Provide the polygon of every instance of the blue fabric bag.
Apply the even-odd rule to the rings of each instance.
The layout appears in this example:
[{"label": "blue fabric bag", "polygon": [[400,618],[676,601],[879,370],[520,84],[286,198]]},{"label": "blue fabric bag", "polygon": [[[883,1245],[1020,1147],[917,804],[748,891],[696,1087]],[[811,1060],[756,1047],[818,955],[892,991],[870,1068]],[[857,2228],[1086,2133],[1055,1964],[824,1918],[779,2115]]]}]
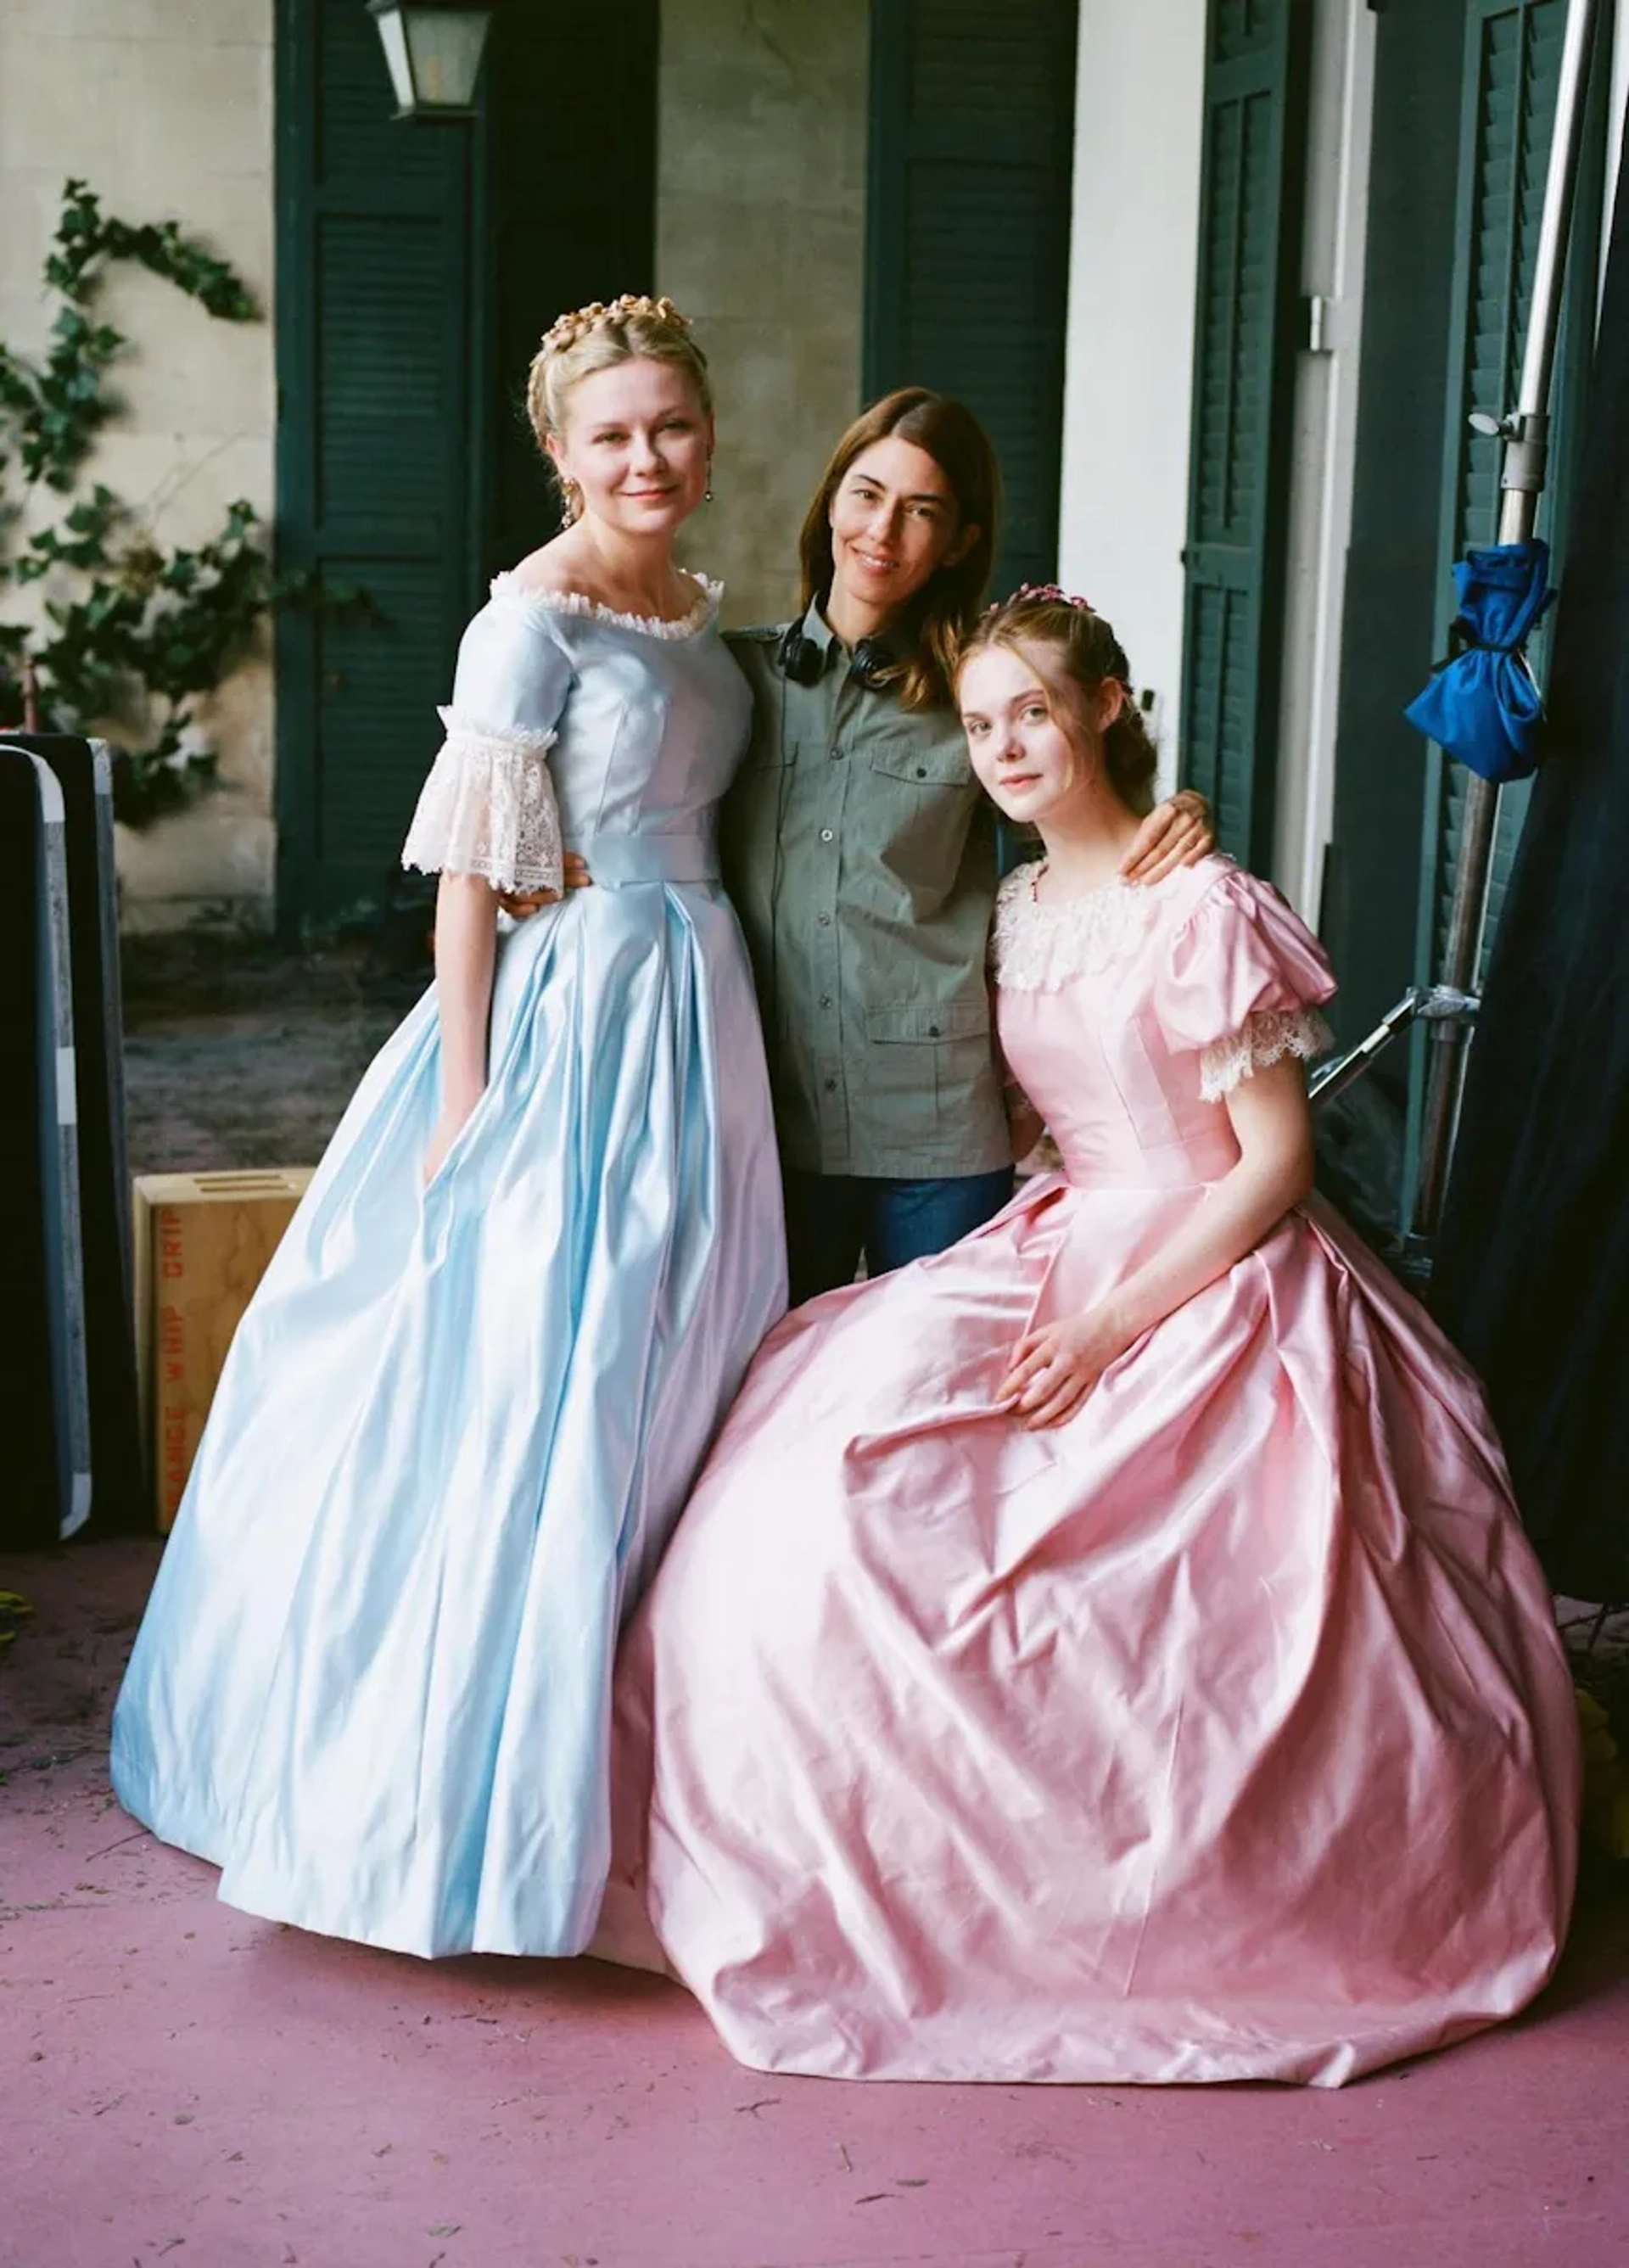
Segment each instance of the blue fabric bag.
[{"label": "blue fabric bag", "polygon": [[1404,713],[1419,730],[1483,777],[1498,784],[1522,779],[1537,769],[1536,742],[1543,701],[1524,654],[1525,641],[1556,594],[1548,585],[1549,549],[1537,538],[1472,550],[1453,568],[1460,610],[1450,630],[1452,653]]}]

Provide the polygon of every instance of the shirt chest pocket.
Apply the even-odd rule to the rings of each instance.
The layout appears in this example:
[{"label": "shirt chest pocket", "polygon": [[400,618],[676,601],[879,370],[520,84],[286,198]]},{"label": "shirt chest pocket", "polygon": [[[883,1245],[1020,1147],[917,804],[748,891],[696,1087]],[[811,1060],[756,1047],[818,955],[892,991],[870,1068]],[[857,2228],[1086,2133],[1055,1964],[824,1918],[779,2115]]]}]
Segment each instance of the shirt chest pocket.
[{"label": "shirt chest pocket", "polygon": [[896,782],[925,799],[944,796],[947,791],[954,791],[957,810],[977,791],[965,748],[959,741],[923,743],[905,735],[894,735],[874,742],[870,752],[871,771],[890,782]]},{"label": "shirt chest pocket", "polygon": [[961,740],[930,740],[901,733],[876,740],[866,749],[866,830],[882,877],[891,877],[891,887],[904,889],[918,909],[940,901],[954,886],[978,791]]}]

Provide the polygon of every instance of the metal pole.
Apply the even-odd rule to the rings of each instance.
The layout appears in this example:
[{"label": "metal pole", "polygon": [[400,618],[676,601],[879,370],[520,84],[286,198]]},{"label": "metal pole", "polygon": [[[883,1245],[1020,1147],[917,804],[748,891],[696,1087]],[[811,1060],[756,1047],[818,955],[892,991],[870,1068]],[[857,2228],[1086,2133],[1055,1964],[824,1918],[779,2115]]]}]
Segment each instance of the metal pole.
[{"label": "metal pole", "polygon": [[1422,987],[1412,987],[1361,1042],[1343,1055],[1323,1064],[1308,1079],[1308,1099],[1316,1104],[1333,1100],[1363,1076],[1390,1044],[1419,1020],[1433,1025],[1446,1019],[1461,1024],[1474,1020],[1478,1005],[1474,998],[1443,986]]},{"label": "metal pole", "polygon": [[[1516,409],[1500,423],[1505,442],[1498,541],[1507,544],[1532,536],[1547,468],[1550,391],[1561,309],[1565,261],[1577,182],[1588,77],[1599,0],[1569,0],[1523,359]],[[1457,991],[1474,992],[1478,976],[1499,804],[1499,786],[1472,774],[1468,784],[1441,974],[1441,983]],[[1435,1235],[1458,1119],[1470,1033],[1467,1025],[1442,1022],[1433,1027],[1412,1231],[1418,1238]]]}]

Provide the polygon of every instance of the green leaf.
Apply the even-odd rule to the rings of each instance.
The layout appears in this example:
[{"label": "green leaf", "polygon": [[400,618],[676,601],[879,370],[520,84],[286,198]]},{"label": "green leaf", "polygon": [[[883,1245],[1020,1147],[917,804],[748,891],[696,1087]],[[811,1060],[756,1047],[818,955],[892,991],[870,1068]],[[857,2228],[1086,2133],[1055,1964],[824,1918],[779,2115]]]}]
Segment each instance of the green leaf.
[{"label": "green leaf", "polygon": [[232,501],[215,536],[196,547],[160,548],[114,491],[100,482],[81,488],[82,471],[115,406],[107,373],[129,344],[115,326],[95,319],[94,300],[107,262],[132,261],[171,283],[220,320],[255,320],[259,311],[240,276],[173,219],[133,225],[107,214],[85,181],[66,181],[44,280],[59,298],[43,362],[33,365],[0,342],[0,470],[14,459],[29,485],[71,497],[55,521],[35,528],[18,551],[11,550],[18,508],[0,501],[0,581],[46,584],[41,624],[0,624],[0,661],[15,669],[33,659],[46,713],[60,724],[88,729],[117,719],[127,746],[116,769],[115,810],[132,825],[144,825],[205,792],[216,771],[215,752],[182,744],[195,730],[192,703],[215,689],[247,649],[268,613],[281,607],[379,620],[367,592],[349,582],[325,587],[316,571],[273,572],[259,515],[245,499]]}]

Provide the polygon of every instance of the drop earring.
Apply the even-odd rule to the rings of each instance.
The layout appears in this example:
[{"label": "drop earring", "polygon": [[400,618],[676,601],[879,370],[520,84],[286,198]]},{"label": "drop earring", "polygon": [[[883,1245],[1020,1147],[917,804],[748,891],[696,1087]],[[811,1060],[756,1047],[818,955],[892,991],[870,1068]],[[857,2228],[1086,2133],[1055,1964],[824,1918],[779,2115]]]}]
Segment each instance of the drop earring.
[{"label": "drop earring", "polygon": [[707,479],[703,500],[704,504],[711,504],[713,499],[713,491],[711,484],[711,458],[708,459]]}]

